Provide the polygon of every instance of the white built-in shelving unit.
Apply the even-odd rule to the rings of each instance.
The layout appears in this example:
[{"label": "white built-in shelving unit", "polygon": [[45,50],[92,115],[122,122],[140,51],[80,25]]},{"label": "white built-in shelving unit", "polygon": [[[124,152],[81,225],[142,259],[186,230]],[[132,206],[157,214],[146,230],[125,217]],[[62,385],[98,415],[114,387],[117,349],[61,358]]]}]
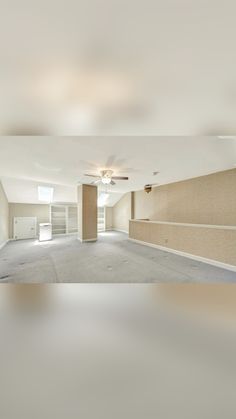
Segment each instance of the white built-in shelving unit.
[{"label": "white built-in shelving unit", "polygon": [[77,233],[78,229],[78,221],[77,206],[75,205],[56,205],[56,204],[50,206],[50,218],[52,225],[52,233],[53,235],[62,234],[70,234]]},{"label": "white built-in shelving unit", "polygon": [[98,232],[106,231],[105,230],[105,207],[98,207]]}]

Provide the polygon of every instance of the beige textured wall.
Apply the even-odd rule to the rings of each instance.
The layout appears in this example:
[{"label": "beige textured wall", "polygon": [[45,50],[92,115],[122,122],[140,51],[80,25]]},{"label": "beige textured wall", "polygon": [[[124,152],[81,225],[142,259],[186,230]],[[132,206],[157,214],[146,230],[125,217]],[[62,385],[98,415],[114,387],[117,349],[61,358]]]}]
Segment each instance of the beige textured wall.
[{"label": "beige textured wall", "polygon": [[221,262],[236,266],[236,230],[214,228],[173,225],[144,222],[130,221],[130,238],[169,248]]},{"label": "beige textured wall", "polygon": [[78,188],[78,235],[79,239],[83,241],[97,239],[97,186],[91,185],[79,185]]},{"label": "beige textured wall", "polygon": [[1,183],[0,181],[0,247],[8,240],[9,236],[9,214],[8,201],[5,192]]},{"label": "beige textured wall", "polygon": [[199,224],[228,225],[236,225],[236,169],[220,172],[206,176],[195,178],[154,188],[150,195],[142,191],[135,192],[135,219],[149,218],[150,220],[180,222]]},{"label": "beige textured wall", "polygon": [[38,224],[40,223],[49,222],[50,220],[50,206],[47,204],[25,204],[13,203],[9,203],[9,237],[13,239],[13,218],[16,217],[37,217],[37,234],[38,232]]},{"label": "beige textured wall", "polygon": [[113,227],[113,208],[111,207],[105,207],[105,229],[107,230],[111,230]]},{"label": "beige textured wall", "polygon": [[129,231],[129,221],[131,217],[131,193],[126,193],[116,204],[113,208],[113,228],[119,230],[121,230],[127,232]]}]

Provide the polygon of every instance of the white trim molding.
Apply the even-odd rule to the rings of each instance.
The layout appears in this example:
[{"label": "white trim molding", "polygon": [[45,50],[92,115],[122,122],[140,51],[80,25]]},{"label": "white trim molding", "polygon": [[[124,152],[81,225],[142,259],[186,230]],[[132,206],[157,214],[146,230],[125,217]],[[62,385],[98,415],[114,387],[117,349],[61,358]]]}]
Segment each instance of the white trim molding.
[{"label": "white trim molding", "polygon": [[170,225],[179,226],[193,227],[200,228],[222,229],[225,230],[236,230],[236,226],[215,225],[201,224],[182,223],[175,222],[159,221],[143,220],[133,219],[128,221],[138,223],[158,224]]},{"label": "white trim molding", "polygon": [[118,229],[114,228],[111,230],[115,231],[120,232],[127,234],[129,234],[129,231]]},{"label": "white trim molding", "polygon": [[64,236],[62,237],[66,236],[70,236],[79,234],[77,233],[79,232],[73,232],[71,233],[64,233],[56,234],[52,234],[52,238],[53,238]]},{"label": "white trim molding", "polygon": [[87,242],[96,242],[97,240],[97,238],[87,239],[84,240],[78,237],[77,239],[82,243]]},{"label": "white trim molding", "polygon": [[9,239],[4,242],[0,244],[0,250],[4,248],[5,246],[9,241]]},{"label": "white trim molding", "polygon": [[108,228],[104,231],[103,232],[112,231],[123,232],[121,233],[129,234],[129,231],[118,229],[111,227],[109,228]]},{"label": "white trim molding", "polygon": [[150,247],[167,252],[171,253],[191,259],[218,267],[224,269],[236,272],[236,266],[228,264],[214,260],[199,256],[180,251],[170,248],[150,243],[131,238],[129,238],[129,240],[138,244]]}]

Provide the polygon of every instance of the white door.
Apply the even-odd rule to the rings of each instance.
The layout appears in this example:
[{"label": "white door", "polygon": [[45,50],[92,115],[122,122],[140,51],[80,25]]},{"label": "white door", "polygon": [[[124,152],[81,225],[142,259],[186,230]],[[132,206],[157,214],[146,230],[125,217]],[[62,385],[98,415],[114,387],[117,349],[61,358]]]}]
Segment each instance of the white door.
[{"label": "white door", "polygon": [[19,239],[26,239],[35,238],[36,236],[36,217],[14,217],[14,239],[18,240]]}]

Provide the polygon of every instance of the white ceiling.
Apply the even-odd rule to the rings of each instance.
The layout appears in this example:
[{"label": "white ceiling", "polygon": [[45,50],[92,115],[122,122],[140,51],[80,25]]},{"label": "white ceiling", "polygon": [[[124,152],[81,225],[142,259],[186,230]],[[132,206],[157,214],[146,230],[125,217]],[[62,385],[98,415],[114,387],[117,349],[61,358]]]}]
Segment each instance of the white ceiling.
[{"label": "white ceiling", "polygon": [[60,135],[151,135],[201,135],[236,134],[236,50],[235,46],[236,32],[235,18],[236,4],[234,0],[138,0],[42,0],[38,2],[30,0],[1,0],[0,29],[0,134],[10,133]]},{"label": "white ceiling", "polygon": [[[85,137],[24,137],[0,137],[0,178],[7,195],[9,202],[38,203],[37,190],[38,185],[48,185],[54,187],[54,202],[76,202],[76,186],[78,182],[88,183],[93,180],[83,176],[84,172],[95,173],[102,169],[113,169],[115,175],[121,174],[129,176],[129,181],[117,181],[117,185],[107,187],[110,194],[108,205],[113,205],[126,191],[141,190],[146,183],[155,183],[164,184],[228,169],[234,168],[236,163],[236,138],[200,137]],[[153,176],[154,171],[161,172],[157,176]]]}]

